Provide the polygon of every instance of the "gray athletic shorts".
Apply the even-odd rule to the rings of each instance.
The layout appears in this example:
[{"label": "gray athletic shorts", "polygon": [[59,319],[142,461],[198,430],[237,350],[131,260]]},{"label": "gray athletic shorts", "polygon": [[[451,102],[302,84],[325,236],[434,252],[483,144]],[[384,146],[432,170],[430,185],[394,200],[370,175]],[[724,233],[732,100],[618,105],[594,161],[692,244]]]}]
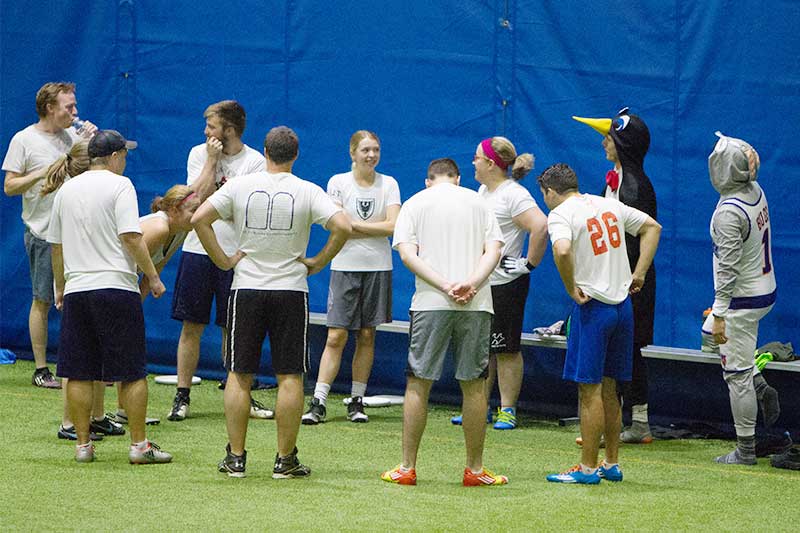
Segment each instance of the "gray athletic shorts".
[{"label": "gray athletic shorts", "polygon": [[489,355],[492,313],[482,311],[458,311],[439,310],[435,311],[411,311],[409,356],[405,374],[428,380],[438,380],[441,376],[448,347],[452,346],[456,380],[467,381],[486,377]]},{"label": "gray athletic shorts", "polygon": [[329,289],[327,311],[327,326],[331,328],[340,328],[350,330],[373,327],[392,321],[392,271],[355,272],[345,271],[331,271]]},{"label": "gray athletic shorts", "polygon": [[53,285],[54,281],[51,254],[51,244],[34,236],[26,226],[24,234],[24,241],[25,247],[29,261],[33,299],[50,303],[54,302],[54,289]]}]

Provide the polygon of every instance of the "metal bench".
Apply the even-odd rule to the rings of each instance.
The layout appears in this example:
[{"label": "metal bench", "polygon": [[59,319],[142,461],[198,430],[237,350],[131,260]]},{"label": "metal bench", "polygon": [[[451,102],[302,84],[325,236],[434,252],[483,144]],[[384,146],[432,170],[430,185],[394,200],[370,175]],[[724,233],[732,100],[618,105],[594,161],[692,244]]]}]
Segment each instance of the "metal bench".
[{"label": "metal bench", "polygon": [[[717,354],[705,352],[693,349],[668,347],[663,346],[650,345],[642,348],[642,355],[648,358],[712,364],[719,365],[721,360]],[[774,370],[780,370],[794,372],[800,372],[800,361],[795,362],[771,362],[767,363],[766,368]]]},{"label": "metal bench", "polygon": [[[521,343],[527,346],[566,349],[566,341],[561,339],[553,339],[537,336],[531,333],[523,333],[521,339]],[[409,322],[395,320],[390,323],[377,326],[376,330],[393,333],[408,334],[409,326]],[[326,325],[326,313],[309,313],[309,314],[309,323],[315,325]]]}]

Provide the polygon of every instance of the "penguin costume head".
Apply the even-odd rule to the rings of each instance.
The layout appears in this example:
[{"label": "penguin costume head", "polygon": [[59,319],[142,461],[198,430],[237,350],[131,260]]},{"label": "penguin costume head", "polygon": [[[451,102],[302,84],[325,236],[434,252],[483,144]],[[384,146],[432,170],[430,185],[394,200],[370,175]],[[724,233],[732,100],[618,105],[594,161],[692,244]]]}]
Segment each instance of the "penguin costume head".
[{"label": "penguin costume head", "polygon": [[[622,181],[619,187],[619,200],[626,204],[641,210],[656,218],[656,205],[655,194],[649,178],[644,170],[644,160],[650,146],[650,135],[648,127],[640,117],[634,114],[629,114],[629,107],[623,107],[614,118],[588,118],[573,116],[574,120],[588,125],[603,136],[609,136],[613,142],[622,171]],[[619,179],[612,169],[606,177],[607,185],[614,191],[618,190],[613,181]]]},{"label": "penguin costume head", "polygon": [[614,143],[624,174],[628,174],[628,168],[639,168],[643,174],[644,159],[649,148],[650,140],[650,135],[648,127],[640,117],[634,114],[629,114],[629,107],[623,107],[613,119],[603,118],[588,118],[573,116],[574,120],[587,124],[603,136],[610,135]]}]

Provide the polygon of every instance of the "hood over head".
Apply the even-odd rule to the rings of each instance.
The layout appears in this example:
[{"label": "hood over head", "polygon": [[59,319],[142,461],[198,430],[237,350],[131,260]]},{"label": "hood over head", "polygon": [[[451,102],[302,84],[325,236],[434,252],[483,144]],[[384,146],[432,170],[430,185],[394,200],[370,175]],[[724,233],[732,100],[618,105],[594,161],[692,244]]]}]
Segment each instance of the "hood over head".
[{"label": "hood over head", "polygon": [[757,180],[760,163],[760,159],[756,150],[748,143],[741,139],[726,136],[718,131],[714,134],[719,138],[713,150],[708,158],[708,163],[710,180],[714,188],[721,194],[727,194],[744,188],[749,183]]}]

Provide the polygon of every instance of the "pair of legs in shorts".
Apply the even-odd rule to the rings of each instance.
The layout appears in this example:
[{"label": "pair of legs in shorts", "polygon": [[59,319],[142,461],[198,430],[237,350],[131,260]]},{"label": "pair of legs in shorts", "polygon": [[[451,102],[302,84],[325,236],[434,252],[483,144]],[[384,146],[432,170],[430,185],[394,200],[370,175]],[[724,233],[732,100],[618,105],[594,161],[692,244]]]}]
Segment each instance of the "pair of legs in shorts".
[{"label": "pair of legs in shorts", "polygon": [[[408,381],[404,399],[403,422],[403,459],[400,468],[410,471],[415,469],[420,441],[426,425],[429,395],[432,384],[441,376],[448,347],[452,348],[455,373],[463,394],[462,412],[466,451],[466,467],[474,473],[483,472],[483,452],[486,425],[485,418],[487,406],[484,385],[488,363],[491,326],[491,313],[480,311],[464,311],[434,310],[432,311],[411,311],[409,355],[406,373]],[[389,471],[383,477],[388,481]]]},{"label": "pair of legs in shorts", "polygon": [[[374,358],[375,330],[378,325],[391,321],[392,271],[362,272],[331,271],[328,300],[327,319],[328,333],[324,350],[321,359],[317,383],[315,387],[314,398],[324,406],[331,385],[338,374],[344,348],[348,339],[348,332],[352,330],[356,331],[356,347],[352,364],[352,376],[351,397],[364,397]],[[366,421],[365,415],[358,421]]]},{"label": "pair of legs in shorts", "polygon": [[516,406],[522,385],[524,370],[523,359],[521,351],[521,336],[523,323],[525,304],[529,290],[530,275],[525,274],[508,283],[491,286],[494,311],[492,322],[489,369],[486,384],[487,401],[490,400],[496,374],[500,396],[500,406],[498,410],[498,420],[495,424],[495,429],[513,429],[517,426],[516,415]]},{"label": "pair of legs in shorts", "polygon": [[593,299],[582,305],[574,305],[571,317],[571,326],[563,375],[564,379],[577,382],[579,387],[580,407],[580,424],[582,441],[581,466],[590,469],[596,469],[598,465],[598,455],[601,436],[605,435],[605,462],[612,465],[618,463],[618,453],[621,425],[621,410],[617,390],[617,383],[630,381],[632,369],[633,315],[631,301],[629,297],[619,304],[607,304]]},{"label": "pair of legs in shorts", "polygon": [[[215,323],[223,330],[223,340],[227,335],[226,324],[228,300],[234,271],[224,271],[215,266],[208,256],[189,252],[183,252],[180,260],[172,305],[172,318],[183,322],[177,353],[177,362],[178,386],[179,391],[187,391],[185,395],[187,400],[192,378],[197,368],[200,354],[200,342],[204,329],[210,322],[212,303],[215,303]],[[176,394],[176,401],[170,414],[170,419],[179,420],[183,418],[173,416],[178,398]]]},{"label": "pair of legs in shorts", "polygon": [[[32,349],[37,370],[47,369],[46,353],[48,338],[48,313],[54,301],[53,274],[51,258],[51,246],[48,242],[33,235],[26,226],[24,234],[24,243],[29,262],[32,291],[32,301],[29,313],[29,330]],[[57,388],[57,384],[48,380],[47,384],[41,385],[50,388]]]},{"label": "pair of legs in shorts", "polygon": [[228,379],[224,392],[224,400],[227,432],[229,439],[229,453],[244,457],[245,443],[250,407],[250,392],[254,375],[259,371],[262,348],[265,338],[269,336],[272,366],[278,381],[278,391],[275,412],[277,427],[278,457],[287,457],[296,453],[295,447],[303,405],[303,375],[308,369],[307,331],[308,327],[308,293],[296,291],[275,291],[241,289],[231,291],[227,324],[229,334],[225,342],[223,356],[228,375]]},{"label": "pair of legs in shorts", "polygon": [[140,296],[136,292],[114,289],[102,289],[67,294],[64,298],[58,356],[58,375],[67,379],[66,387],[69,408],[76,432],[79,446],[89,443],[90,419],[94,395],[95,382],[121,382],[122,400],[128,411],[128,420],[132,444],[146,442],[145,427],[145,413],[147,401],[145,330]]}]

